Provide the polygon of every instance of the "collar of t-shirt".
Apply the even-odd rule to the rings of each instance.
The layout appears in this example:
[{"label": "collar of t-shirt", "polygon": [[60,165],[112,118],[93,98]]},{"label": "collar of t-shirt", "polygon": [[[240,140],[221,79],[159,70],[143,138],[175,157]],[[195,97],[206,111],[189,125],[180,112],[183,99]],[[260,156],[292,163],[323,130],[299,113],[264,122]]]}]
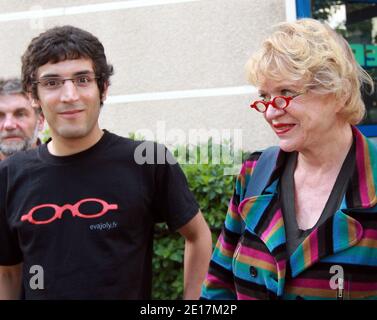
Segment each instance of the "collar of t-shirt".
[{"label": "collar of t-shirt", "polygon": [[107,130],[103,130],[104,133],[98,142],[89,148],[85,150],[78,153],[66,156],[57,156],[53,155],[49,152],[47,147],[47,143],[39,146],[38,153],[39,158],[43,161],[48,163],[60,165],[65,165],[70,163],[79,161],[90,156],[94,160],[95,156],[100,154],[105,151],[103,150],[109,142],[113,139],[114,135]]}]

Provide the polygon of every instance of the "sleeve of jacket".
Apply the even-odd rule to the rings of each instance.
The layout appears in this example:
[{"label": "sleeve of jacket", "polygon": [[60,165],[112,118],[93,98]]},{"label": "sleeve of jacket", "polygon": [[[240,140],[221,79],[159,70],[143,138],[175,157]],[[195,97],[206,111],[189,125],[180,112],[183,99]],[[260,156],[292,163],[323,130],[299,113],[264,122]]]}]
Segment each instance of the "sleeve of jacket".
[{"label": "sleeve of jacket", "polygon": [[237,299],[233,275],[233,256],[240,237],[244,229],[244,223],[238,211],[238,207],[243,198],[245,191],[245,186],[248,184],[250,177],[260,155],[260,153],[253,153],[243,164],[240,173],[237,177],[233,194],[229,204],[224,224],[220,235],[218,239],[210,262],[209,269],[202,287],[201,299]]}]

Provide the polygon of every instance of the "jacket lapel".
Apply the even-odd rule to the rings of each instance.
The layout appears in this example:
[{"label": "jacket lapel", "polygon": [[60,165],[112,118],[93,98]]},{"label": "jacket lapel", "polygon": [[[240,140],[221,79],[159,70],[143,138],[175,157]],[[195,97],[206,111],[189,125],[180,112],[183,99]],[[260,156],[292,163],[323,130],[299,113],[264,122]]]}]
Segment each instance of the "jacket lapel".
[{"label": "jacket lapel", "polygon": [[297,276],[320,260],[349,248],[357,244],[361,239],[363,235],[363,227],[359,222],[348,214],[354,211],[371,211],[376,206],[377,200],[376,192],[377,154],[377,149],[375,145],[363,136],[357,128],[352,127],[356,145],[356,163],[354,171],[347,188],[346,194],[338,211],[317,228],[312,231],[298,247],[294,252],[290,258],[290,265],[293,277]]},{"label": "jacket lapel", "polygon": [[357,129],[353,127],[353,132],[356,142],[356,166],[347,190],[346,197],[348,208],[353,209],[365,209],[374,207],[377,203],[376,187],[377,177],[377,146],[363,136]]},{"label": "jacket lapel", "polygon": [[238,208],[239,213],[244,222],[247,229],[251,232],[259,236],[265,243],[270,250],[271,251],[277,246],[285,242],[285,235],[283,217],[277,195],[277,187],[280,179],[275,179],[266,189],[262,195],[249,197],[242,200]]},{"label": "jacket lapel", "polygon": [[284,289],[287,257],[286,254],[286,241],[285,230],[281,208],[277,197],[276,188],[279,180],[276,180],[266,189],[265,194],[244,199],[239,206],[239,213],[245,224],[248,231],[258,236],[264,243],[277,263],[277,285],[276,292],[278,296],[282,295]]},{"label": "jacket lapel", "polygon": [[345,214],[342,210],[338,210],[334,215],[329,218],[322,224],[311,232],[292,254],[290,258],[290,265],[292,273],[292,277],[295,277],[325,257],[335,254],[351,247],[361,240],[363,233],[363,229],[360,223],[349,215]]}]

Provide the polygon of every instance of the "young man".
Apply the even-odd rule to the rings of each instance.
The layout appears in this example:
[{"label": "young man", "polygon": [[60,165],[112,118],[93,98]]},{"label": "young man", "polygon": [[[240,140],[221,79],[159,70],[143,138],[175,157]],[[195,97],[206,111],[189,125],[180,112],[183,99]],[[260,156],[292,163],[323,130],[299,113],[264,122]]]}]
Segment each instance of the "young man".
[{"label": "young man", "polygon": [[[186,239],[184,270],[185,287],[184,298],[195,299],[199,297],[201,284],[207,270],[211,252],[211,238],[209,229],[192,194],[188,189],[186,180],[178,164],[171,165],[166,161],[149,164],[141,164],[136,160],[135,151],[141,143],[117,136],[99,128],[98,119],[101,107],[106,97],[110,77],[114,69],[107,62],[103,47],[96,37],[86,31],[69,26],[50,29],[33,39],[22,58],[23,87],[30,92],[33,105],[41,107],[49,125],[52,139],[48,144],[23,154],[18,154],[0,165],[0,179],[6,183],[0,192],[0,298],[17,298],[20,286],[19,281],[22,262],[22,276],[26,299],[150,299],[151,283],[153,229],[155,222],[165,221],[171,230],[177,230]],[[161,150],[161,146],[155,144],[152,150]],[[43,283],[38,278],[38,270],[43,277]]]},{"label": "young man", "polygon": [[27,96],[23,91],[21,81],[18,79],[7,79],[5,80],[0,80],[0,160],[3,160],[16,152],[30,149],[36,147],[38,140],[38,134],[43,128],[44,118],[40,108],[33,108]]}]

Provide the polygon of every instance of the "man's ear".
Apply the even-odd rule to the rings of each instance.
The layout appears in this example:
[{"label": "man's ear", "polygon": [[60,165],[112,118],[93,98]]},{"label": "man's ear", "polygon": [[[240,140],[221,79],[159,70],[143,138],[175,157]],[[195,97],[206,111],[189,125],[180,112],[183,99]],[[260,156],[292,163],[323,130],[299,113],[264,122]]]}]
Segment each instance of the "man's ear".
[{"label": "man's ear", "polygon": [[37,118],[38,124],[37,123],[38,129],[38,131],[42,131],[44,128],[44,122],[45,118],[43,113],[41,109],[38,114],[38,120]]},{"label": "man's ear", "polygon": [[35,108],[40,108],[40,105],[38,99],[33,98],[32,94],[33,93],[29,92],[28,91],[27,96],[30,102],[32,107]]},{"label": "man's ear", "polygon": [[33,108],[40,108],[40,104],[38,103],[36,99],[32,98],[34,99],[31,99],[31,104]]},{"label": "man's ear", "polygon": [[109,82],[105,82],[104,85],[104,90],[101,97],[101,101],[104,102],[106,100],[108,92],[109,84]]},{"label": "man's ear", "polygon": [[37,112],[37,122],[38,131],[42,131],[44,128],[44,122],[45,118],[39,102],[39,100],[32,97],[32,93],[28,91],[27,96],[33,109],[39,109],[39,111],[34,111]]}]

